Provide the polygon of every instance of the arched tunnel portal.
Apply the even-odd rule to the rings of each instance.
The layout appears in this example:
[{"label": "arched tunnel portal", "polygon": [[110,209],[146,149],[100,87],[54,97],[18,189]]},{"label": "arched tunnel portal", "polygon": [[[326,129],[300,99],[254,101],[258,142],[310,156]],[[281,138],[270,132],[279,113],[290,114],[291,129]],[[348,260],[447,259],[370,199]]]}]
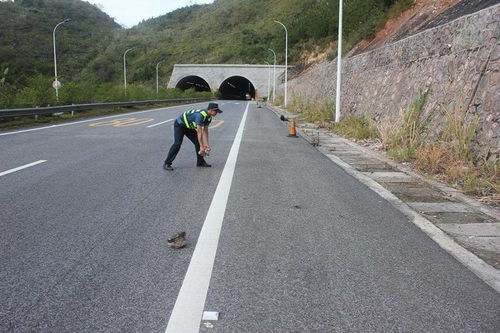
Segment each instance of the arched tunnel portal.
[{"label": "arched tunnel portal", "polygon": [[209,84],[202,78],[198,76],[187,76],[182,79],[177,83],[176,88],[179,89],[184,90],[191,89],[195,89],[195,91],[211,91]]},{"label": "arched tunnel portal", "polygon": [[255,98],[255,88],[253,84],[247,79],[241,76],[232,76],[223,81],[219,88],[220,98],[223,99],[236,99],[243,100],[248,99]]}]

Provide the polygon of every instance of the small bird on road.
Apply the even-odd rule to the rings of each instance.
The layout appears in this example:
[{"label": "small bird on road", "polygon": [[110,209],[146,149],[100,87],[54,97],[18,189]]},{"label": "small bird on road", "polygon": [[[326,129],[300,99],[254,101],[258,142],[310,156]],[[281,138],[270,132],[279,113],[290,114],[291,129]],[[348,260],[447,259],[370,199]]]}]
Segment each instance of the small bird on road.
[{"label": "small bird on road", "polygon": [[186,234],[185,232],[181,232],[175,236],[168,239],[167,241],[169,246],[176,249],[184,247],[186,243]]}]

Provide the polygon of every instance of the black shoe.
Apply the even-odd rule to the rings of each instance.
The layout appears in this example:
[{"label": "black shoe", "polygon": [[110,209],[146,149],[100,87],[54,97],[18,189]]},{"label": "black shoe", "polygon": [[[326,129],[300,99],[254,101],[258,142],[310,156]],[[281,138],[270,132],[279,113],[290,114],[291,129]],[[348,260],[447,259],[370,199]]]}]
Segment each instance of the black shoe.
[{"label": "black shoe", "polygon": [[163,167],[164,170],[166,170],[170,171],[174,170],[172,166],[170,165],[172,164],[164,164]]},{"label": "black shoe", "polygon": [[203,162],[201,163],[197,163],[197,167],[211,167],[212,165],[205,163],[207,162]]}]

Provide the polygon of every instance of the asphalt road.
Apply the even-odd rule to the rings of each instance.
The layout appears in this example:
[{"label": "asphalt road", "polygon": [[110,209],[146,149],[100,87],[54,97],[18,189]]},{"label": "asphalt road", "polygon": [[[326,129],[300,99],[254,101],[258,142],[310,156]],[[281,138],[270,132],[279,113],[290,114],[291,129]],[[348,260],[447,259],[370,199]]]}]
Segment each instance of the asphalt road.
[{"label": "asphalt road", "polygon": [[[172,122],[149,127],[176,117],[186,106],[166,108],[11,134],[0,132],[0,282],[0,332],[164,332],[177,300],[201,230],[216,191],[247,105],[243,102],[223,101],[221,107],[225,112],[215,118],[210,134],[213,151],[208,160],[213,168],[196,168],[193,144],[186,139],[170,173],[160,168],[173,138]],[[498,332],[500,328],[500,296],[438,246],[388,203],[347,174],[300,138],[286,138],[287,128],[273,113],[250,104],[233,176],[229,180],[230,189],[219,238],[215,240],[217,250],[204,309],[220,312],[220,319],[210,329],[200,322],[202,332]],[[189,243],[185,249],[174,250],[167,247],[166,239],[179,231],[187,231]],[[45,161],[17,171],[12,170],[38,161]]]}]

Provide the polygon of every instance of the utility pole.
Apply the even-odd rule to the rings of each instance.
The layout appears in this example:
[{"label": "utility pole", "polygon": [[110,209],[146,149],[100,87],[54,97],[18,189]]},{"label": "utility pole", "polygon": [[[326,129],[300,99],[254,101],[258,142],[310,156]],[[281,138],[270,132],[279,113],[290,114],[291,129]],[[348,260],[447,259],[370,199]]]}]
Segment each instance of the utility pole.
[{"label": "utility pole", "polygon": [[123,58],[124,76],[124,85],[125,95],[127,92],[127,83],[126,66],[126,54],[134,48],[128,48],[124,53]]},{"label": "utility pole", "polygon": [[285,32],[285,37],[286,35],[285,42],[285,83],[284,102],[284,106],[286,109],[287,105],[287,76],[288,68],[287,64],[288,52],[288,33],[287,29],[285,25],[279,21],[275,21],[277,20],[273,21],[279,24],[284,28]]},{"label": "utility pole", "polygon": [[335,106],[336,106],[335,121],[337,124],[340,120],[340,114],[341,102],[340,98],[341,90],[341,74],[342,44],[342,20],[343,4],[343,0],[339,0],[339,13],[338,36],[338,46],[337,67],[337,71],[336,94],[336,102]]},{"label": "utility pole", "polygon": [[273,94],[272,92],[273,98],[273,103],[275,100],[276,82],[276,54],[274,50],[269,48],[267,49],[272,52],[274,57],[273,75]]},{"label": "utility pole", "polygon": [[156,64],[156,85],[157,99],[159,95],[159,82],[158,75],[159,77],[158,72],[159,70],[158,69],[160,64],[164,62],[166,60],[162,60]]},{"label": "utility pole", "polygon": [[56,30],[59,26],[63,24],[71,21],[71,18],[67,18],[60,22],[54,27],[53,32],[53,41],[54,57],[53,55],[54,61],[54,73],[55,79],[53,83],[53,87],[55,88],[56,94],[56,101],[59,102],[59,99],[58,90],[60,86],[60,82],[58,81],[57,64],[56,45],[55,36]]}]

